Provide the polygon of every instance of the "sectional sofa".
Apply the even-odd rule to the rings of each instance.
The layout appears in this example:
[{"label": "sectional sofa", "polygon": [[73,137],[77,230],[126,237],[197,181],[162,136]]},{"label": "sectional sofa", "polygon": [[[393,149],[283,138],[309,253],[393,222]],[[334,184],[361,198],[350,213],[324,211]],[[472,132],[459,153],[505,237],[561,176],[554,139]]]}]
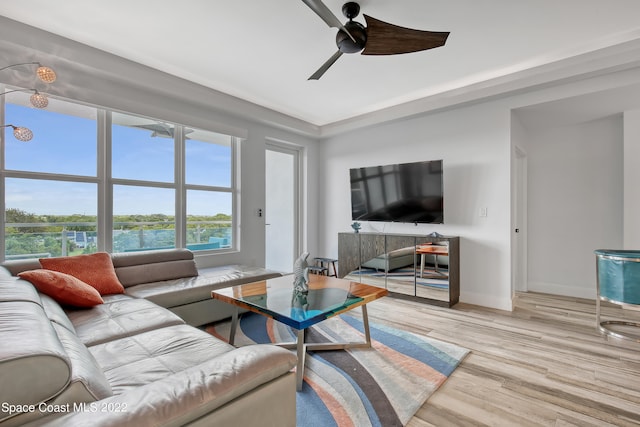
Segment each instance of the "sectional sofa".
[{"label": "sectional sofa", "polygon": [[[225,318],[231,309],[210,297],[213,289],[272,277],[279,274],[262,269],[243,266],[230,266],[198,270],[191,251],[182,249],[109,255],[104,253],[87,256],[5,262],[0,271],[0,426],[179,426],[183,425],[204,426],[295,426],[295,379],[292,372],[297,360],[292,353],[276,346],[260,345],[236,348],[194,326]],[[83,262],[101,258],[99,268]],[[50,289],[51,280],[62,287]],[[73,270],[80,259],[80,271]],[[60,270],[57,261],[64,261]]]}]

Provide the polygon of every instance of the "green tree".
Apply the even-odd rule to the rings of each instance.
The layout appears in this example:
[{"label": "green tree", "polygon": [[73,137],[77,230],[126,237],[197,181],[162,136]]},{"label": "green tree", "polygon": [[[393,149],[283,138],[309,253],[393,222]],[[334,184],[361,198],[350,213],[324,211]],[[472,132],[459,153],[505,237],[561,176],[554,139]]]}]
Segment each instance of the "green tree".
[{"label": "green tree", "polygon": [[[43,222],[41,217],[37,215],[30,213],[24,211],[16,208],[8,208],[5,213],[5,223],[39,223]],[[10,227],[9,230],[15,230],[15,232],[26,233],[32,233],[42,231],[42,228],[38,227]]]}]

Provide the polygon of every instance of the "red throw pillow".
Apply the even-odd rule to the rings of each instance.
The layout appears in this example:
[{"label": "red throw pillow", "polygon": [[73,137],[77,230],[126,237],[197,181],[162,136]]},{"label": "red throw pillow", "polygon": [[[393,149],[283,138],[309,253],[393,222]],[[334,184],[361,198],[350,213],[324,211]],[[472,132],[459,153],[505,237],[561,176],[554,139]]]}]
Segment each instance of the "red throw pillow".
[{"label": "red throw pillow", "polygon": [[124,293],[124,288],[117,276],[110,255],[104,251],[87,255],[78,255],[65,257],[43,258],[39,259],[40,263],[43,268],[69,274],[94,287],[101,295],[116,294]]},{"label": "red throw pillow", "polygon": [[92,307],[104,302],[98,291],[94,288],[73,276],[64,273],[43,269],[22,272],[18,274],[19,277],[30,282],[41,292],[49,296],[61,304],[77,307]]}]

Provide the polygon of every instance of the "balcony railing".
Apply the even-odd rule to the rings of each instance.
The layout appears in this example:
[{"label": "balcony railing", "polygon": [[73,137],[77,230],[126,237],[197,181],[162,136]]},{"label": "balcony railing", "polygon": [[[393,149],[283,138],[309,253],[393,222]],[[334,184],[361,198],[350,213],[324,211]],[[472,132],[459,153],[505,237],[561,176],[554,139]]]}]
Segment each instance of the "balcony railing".
[{"label": "balcony railing", "polygon": [[[62,256],[96,252],[98,243],[97,226],[96,222],[66,222],[42,223],[5,223],[5,259],[40,258],[54,256]],[[123,252],[171,248],[175,247],[175,224],[171,221],[146,221],[144,222],[115,222],[113,226],[113,252]],[[214,221],[187,221],[187,248],[195,251],[202,250],[218,250],[233,247],[231,220],[218,220]]]}]

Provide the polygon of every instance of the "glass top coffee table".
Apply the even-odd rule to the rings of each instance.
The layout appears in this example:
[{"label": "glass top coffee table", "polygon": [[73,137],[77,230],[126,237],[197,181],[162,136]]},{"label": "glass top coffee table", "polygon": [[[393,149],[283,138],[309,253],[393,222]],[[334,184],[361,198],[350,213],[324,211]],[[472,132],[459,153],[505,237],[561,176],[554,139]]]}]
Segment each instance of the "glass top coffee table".
[{"label": "glass top coffee table", "polygon": [[[297,342],[275,344],[288,348],[296,348],[298,360],[296,371],[297,391],[302,388],[306,351],[335,350],[353,348],[365,348],[371,346],[368,318],[366,304],[388,294],[386,289],[328,276],[309,274],[309,292],[300,293],[293,291],[293,276],[289,275],[252,283],[225,288],[212,291],[212,298],[234,305],[236,309],[232,317],[229,343],[233,345],[238,321],[238,309],[242,308],[272,318],[297,330]],[[365,342],[305,343],[305,330],[311,326],[336,315],[349,311],[356,307],[361,307],[365,338]]]}]

